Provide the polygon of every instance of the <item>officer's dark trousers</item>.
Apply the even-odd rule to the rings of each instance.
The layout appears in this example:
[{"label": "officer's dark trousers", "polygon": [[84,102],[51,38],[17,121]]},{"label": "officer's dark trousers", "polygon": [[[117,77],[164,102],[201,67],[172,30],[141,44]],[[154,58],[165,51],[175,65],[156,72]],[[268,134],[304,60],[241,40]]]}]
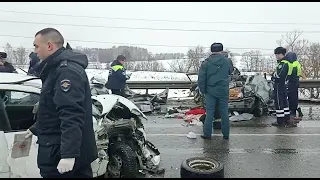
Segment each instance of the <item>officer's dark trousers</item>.
[{"label": "officer's dark trousers", "polygon": [[213,123],[216,106],[217,105],[218,105],[220,113],[221,119],[221,125],[222,133],[224,137],[229,137],[229,128],[230,130],[229,123],[229,119],[228,102],[229,98],[228,97],[222,98],[213,96],[209,94],[206,94],[205,96],[206,110],[206,118],[203,127],[203,132],[204,136],[211,137],[211,135],[213,132]]},{"label": "officer's dark trousers", "polygon": [[57,167],[60,160],[60,145],[55,145],[47,146],[39,145],[38,152],[38,157],[37,159],[38,167],[40,170],[40,175],[44,178],[93,178],[93,174],[91,166],[91,163],[86,164],[82,164],[78,167],[74,167],[72,171],[61,174],[58,172]]},{"label": "officer's dark trousers", "polygon": [[113,95],[114,94],[119,95],[124,97],[124,89],[111,89]]},{"label": "officer's dark trousers", "polygon": [[274,85],[273,95],[274,99],[274,104],[276,109],[277,123],[280,124],[288,123],[288,121],[290,118],[290,113],[288,105],[287,92],[286,86],[282,83],[275,82]]},{"label": "officer's dark trousers", "polygon": [[298,106],[298,94],[299,82],[289,82],[288,85],[288,98],[290,113],[291,116],[296,117],[296,113]]}]

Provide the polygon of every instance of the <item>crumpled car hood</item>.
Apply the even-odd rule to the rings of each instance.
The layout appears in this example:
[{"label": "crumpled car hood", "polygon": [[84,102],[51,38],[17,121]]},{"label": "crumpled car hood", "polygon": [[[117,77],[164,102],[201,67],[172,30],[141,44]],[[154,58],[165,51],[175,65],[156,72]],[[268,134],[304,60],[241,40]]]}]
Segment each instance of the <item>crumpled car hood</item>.
[{"label": "crumpled car hood", "polygon": [[249,82],[247,81],[244,87],[245,89],[245,91],[253,91],[255,95],[256,94],[259,95],[265,102],[269,100],[269,93],[271,89],[271,88],[268,82],[264,77],[260,75],[257,75],[253,77],[253,79]]},{"label": "crumpled car hood", "polygon": [[102,94],[104,95],[100,95],[92,96],[92,99],[97,101],[101,103],[102,107],[102,110],[101,115],[108,114],[115,105],[119,102],[124,105],[127,106],[130,111],[134,114],[137,114],[134,112],[138,112],[138,114],[147,120],[147,118],[139,109],[136,105],[129,100],[121,96],[113,94]]}]

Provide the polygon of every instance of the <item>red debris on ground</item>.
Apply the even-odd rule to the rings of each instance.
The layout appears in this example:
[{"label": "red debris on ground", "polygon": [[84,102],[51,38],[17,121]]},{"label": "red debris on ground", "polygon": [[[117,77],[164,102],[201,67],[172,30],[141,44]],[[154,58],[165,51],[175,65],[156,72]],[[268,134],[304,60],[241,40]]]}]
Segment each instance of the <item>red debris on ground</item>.
[{"label": "red debris on ground", "polygon": [[193,108],[186,112],[185,111],[185,115],[199,115],[200,114],[201,115],[206,113],[205,109],[198,107],[194,108]]}]

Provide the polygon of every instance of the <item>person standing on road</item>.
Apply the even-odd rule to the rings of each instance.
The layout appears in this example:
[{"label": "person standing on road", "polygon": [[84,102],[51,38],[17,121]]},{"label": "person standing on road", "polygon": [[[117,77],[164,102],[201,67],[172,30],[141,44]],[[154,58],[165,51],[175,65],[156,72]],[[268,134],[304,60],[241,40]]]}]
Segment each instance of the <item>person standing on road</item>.
[{"label": "person standing on road", "polygon": [[126,68],[125,70],[124,65],[126,58],[122,55],[120,55],[112,62],[111,67],[109,70],[108,81],[106,85],[106,88],[111,89],[113,95],[114,94],[119,95],[124,97],[125,96],[125,92],[124,92],[126,85],[126,81],[130,78],[130,74],[127,75],[126,72]]},{"label": "person standing on road", "polygon": [[219,107],[221,118],[222,133],[224,139],[229,139],[229,114],[228,110],[229,90],[229,76],[231,73],[231,67],[230,60],[222,54],[223,49],[223,45],[220,43],[213,43],[211,46],[211,50],[212,54],[203,62],[200,68],[198,76],[198,85],[201,93],[205,95],[206,112],[206,116],[203,128],[203,135],[200,136],[204,139],[211,139],[211,135],[213,130],[213,121],[215,112],[216,103]]},{"label": "person standing on road", "polygon": [[276,110],[277,122],[271,124],[274,126],[287,126],[291,123],[289,123],[290,117],[290,113],[288,103],[287,94],[286,83],[289,71],[290,68],[291,70],[291,65],[289,61],[285,60],[286,49],[282,47],[277,47],[274,51],[274,53],[277,59],[277,64],[278,62],[276,69],[271,78],[274,84],[273,96]]},{"label": "person standing on road", "polygon": [[293,119],[292,118],[293,122],[295,120],[301,119],[295,116],[297,116],[296,112],[298,111],[298,96],[299,80],[301,76],[301,65],[297,59],[297,57],[296,53],[292,52],[288,52],[286,56],[286,59],[290,62],[292,66],[292,70],[290,69],[288,70],[292,72],[287,73],[291,75],[288,76],[288,98],[290,114]]},{"label": "person standing on road", "polygon": [[37,70],[36,72],[37,67],[39,67],[40,63],[40,59],[38,57],[36,53],[32,52],[29,55],[30,63],[29,61],[29,66],[27,74],[30,75],[36,75]]},{"label": "person standing on road", "polygon": [[93,173],[91,167],[91,163],[96,159],[98,155],[93,127],[91,91],[85,69],[88,65],[88,60],[86,55],[68,50],[63,47],[64,39],[58,30],[51,28],[46,28],[36,33],[34,41],[35,52],[42,62],[40,64],[45,63],[44,67],[41,72],[40,77],[43,83],[40,96],[38,115],[36,124],[27,131],[26,139],[33,134],[37,135],[38,139],[37,143],[39,144],[37,161],[41,176],[45,178],[93,178]]},{"label": "person standing on road", "polygon": [[7,55],[8,54],[4,52],[0,52],[0,72],[9,73],[17,73],[17,72],[13,65],[10,63],[6,61]]}]

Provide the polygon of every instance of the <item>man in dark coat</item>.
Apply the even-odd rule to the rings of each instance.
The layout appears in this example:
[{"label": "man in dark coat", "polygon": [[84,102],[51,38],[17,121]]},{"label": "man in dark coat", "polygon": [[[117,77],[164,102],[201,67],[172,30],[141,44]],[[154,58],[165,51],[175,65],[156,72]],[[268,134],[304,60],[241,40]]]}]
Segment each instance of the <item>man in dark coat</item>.
[{"label": "man in dark coat", "polygon": [[125,95],[124,90],[126,86],[126,80],[130,78],[130,77],[129,73],[127,76],[126,72],[126,68],[125,70],[123,63],[124,65],[126,58],[122,55],[120,55],[112,62],[111,67],[109,71],[108,81],[106,85],[106,87],[112,91],[112,94],[123,96]]},{"label": "man in dark coat", "polygon": [[27,71],[28,75],[36,75],[37,70],[36,72],[37,67],[39,67],[40,63],[40,59],[38,58],[36,53],[32,52],[29,55],[30,62],[29,64],[28,73]]},{"label": "man in dark coat", "polygon": [[201,66],[198,77],[198,85],[201,93],[205,95],[206,111],[206,117],[203,128],[203,135],[200,136],[204,139],[211,139],[211,135],[213,130],[212,124],[214,118],[216,103],[218,106],[220,111],[221,119],[222,133],[224,139],[229,139],[229,114],[228,110],[229,90],[229,76],[232,72],[232,66],[229,59],[222,53],[223,49],[223,45],[220,43],[213,43],[211,46],[211,50],[212,54],[207,58]]},{"label": "man in dark coat", "polygon": [[7,55],[8,54],[4,52],[0,52],[0,72],[9,73],[17,73],[17,72],[13,65],[10,63],[6,61]]},{"label": "man in dark coat", "polygon": [[38,139],[37,143],[39,144],[37,161],[41,176],[45,178],[64,178],[68,177],[81,178],[93,178],[93,173],[91,168],[91,164],[98,156],[93,127],[91,91],[85,69],[88,65],[88,60],[86,55],[68,50],[63,47],[64,39],[60,32],[52,28],[46,28],[36,33],[34,42],[35,52],[42,62],[43,66],[40,77],[43,83],[40,96],[38,115],[36,124],[28,130],[33,134],[37,135]]}]

